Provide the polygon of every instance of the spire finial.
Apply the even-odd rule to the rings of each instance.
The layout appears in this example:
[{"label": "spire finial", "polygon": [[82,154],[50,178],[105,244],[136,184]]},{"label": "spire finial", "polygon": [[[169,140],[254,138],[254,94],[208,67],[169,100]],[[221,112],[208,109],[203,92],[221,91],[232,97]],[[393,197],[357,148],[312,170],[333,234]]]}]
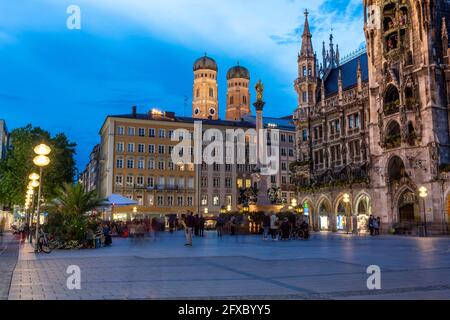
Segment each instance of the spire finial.
[{"label": "spire finial", "polygon": [[313,48],[311,39],[312,37],[309,26],[308,17],[309,13],[307,9],[304,11],[305,17],[304,28],[302,36],[301,52],[300,53],[301,56],[308,56],[312,57],[314,53],[313,52]]}]

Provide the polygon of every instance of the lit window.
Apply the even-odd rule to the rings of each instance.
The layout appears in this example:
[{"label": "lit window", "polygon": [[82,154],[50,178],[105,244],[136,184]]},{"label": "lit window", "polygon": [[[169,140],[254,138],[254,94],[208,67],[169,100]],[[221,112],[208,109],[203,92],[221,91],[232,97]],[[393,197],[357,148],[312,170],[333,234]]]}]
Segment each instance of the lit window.
[{"label": "lit window", "polygon": [[213,205],[215,206],[219,206],[220,204],[219,197],[218,195],[214,195],[213,198]]}]

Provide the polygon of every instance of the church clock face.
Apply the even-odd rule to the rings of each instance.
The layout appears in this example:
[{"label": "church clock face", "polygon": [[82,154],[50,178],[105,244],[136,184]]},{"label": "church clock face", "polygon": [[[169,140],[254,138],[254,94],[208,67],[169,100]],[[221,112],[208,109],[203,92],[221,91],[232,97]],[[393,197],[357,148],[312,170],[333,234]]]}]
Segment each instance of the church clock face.
[{"label": "church clock face", "polygon": [[198,115],[200,112],[199,108],[195,108],[194,113],[196,115]]},{"label": "church clock face", "polygon": [[210,108],[209,112],[211,116],[214,116],[215,114],[215,109],[214,108]]}]

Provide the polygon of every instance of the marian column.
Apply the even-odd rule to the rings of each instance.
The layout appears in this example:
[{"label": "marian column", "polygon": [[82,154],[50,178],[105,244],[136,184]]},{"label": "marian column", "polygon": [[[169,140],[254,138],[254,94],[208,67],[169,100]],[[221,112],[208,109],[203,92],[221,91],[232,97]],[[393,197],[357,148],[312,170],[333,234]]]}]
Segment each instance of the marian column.
[{"label": "marian column", "polygon": [[254,180],[257,184],[258,192],[258,198],[257,205],[270,205],[267,192],[268,192],[268,182],[269,176],[261,174],[263,168],[270,165],[267,161],[267,139],[264,134],[263,115],[263,110],[265,103],[263,100],[263,96],[264,86],[260,79],[255,87],[257,94],[257,100],[253,104],[256,110],[256,122],[257,164],[257,168],[256,172],[253,176]]}]

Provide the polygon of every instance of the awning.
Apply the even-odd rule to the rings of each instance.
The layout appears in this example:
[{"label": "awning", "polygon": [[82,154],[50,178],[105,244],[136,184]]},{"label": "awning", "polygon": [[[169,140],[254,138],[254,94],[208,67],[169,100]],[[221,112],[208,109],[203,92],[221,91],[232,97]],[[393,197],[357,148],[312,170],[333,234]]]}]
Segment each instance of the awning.
[{"label": "awning", "polygon": [[111,194],[103,204],[103,205],[116,206],[121,206],[134,205],[138,204],[138,202],[134,200],[128,198],[117,194]]}]

